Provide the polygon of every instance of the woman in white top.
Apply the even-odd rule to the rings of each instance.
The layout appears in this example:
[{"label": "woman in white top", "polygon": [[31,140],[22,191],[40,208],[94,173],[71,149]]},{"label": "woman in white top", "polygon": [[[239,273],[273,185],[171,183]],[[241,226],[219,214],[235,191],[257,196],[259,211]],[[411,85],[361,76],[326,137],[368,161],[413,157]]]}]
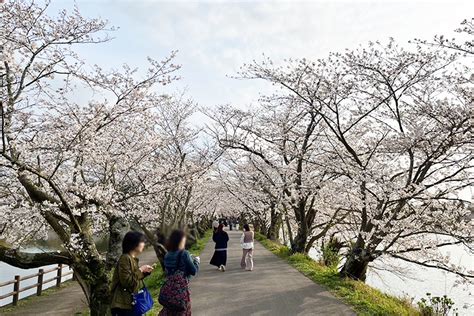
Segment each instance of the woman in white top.
[{"label": "woman in white top", "polygon": [[244,224],[243,227],[244,231],[241,237],[241,245],[243,249],[243,253],[241,261],[241,265],[242,269],[244,269],[248,271],[252,271],[253,269],[253,259],[254,237],[254,232],[249,230],[251,229],[250,228],[248,224]]}]

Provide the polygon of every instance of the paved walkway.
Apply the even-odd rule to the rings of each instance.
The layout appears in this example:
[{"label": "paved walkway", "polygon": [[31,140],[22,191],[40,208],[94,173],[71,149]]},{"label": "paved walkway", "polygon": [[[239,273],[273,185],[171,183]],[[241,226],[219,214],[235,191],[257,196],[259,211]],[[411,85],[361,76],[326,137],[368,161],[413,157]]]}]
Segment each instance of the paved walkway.
[{"label": "paved walkway", "polygon": [[227,272],[219,272],[214,266],[208,265],[212,256],[214,244],[210,241],[201,255],[201,269],[198,277],[191,282],[193,316],[234,316],[261,315],[282,316],[305,315],[356,315],[351,309],[333,296],[322,287],[314,283],[292,267],[256,242],[254,253],[255,270],[251,272],[244,271],[240,268],[241,250],[239,242],[241,233],[236,231],[228,231],[230,238],[228,253]]},{"label": "paved walkway", "polygon": [[[84,295],[81,288],[78,283],[75,283],[53,293],[52,294],[39,297],[35,297],[33,301],[18,307],[7,313],[0,313],[0,315],[11,316],[35,316],[39,315],[60,316],[69,316],[77,314],[81,315],[83,311],[87,310],[87,306]],[[144,252],[140,257],[140,264],[151,264],[157,261],[155,252],[151,249]]]},{"label": "paved walkway", "polygon": [[[255,269],[251,273],[241,270],[240,265],[241,249],[239,244],[240,232],[229,231],[230,238],[228,254],[227,272],[220,272],[209,264],[213,251],[214,244],[210,240],[201,255],[201,269],[198,277],[191,282],[193,316],[233,316],[262,315],[281,316],[308,315],[356,315],[350,308],[334,297],[323,288],[310,280],[256,242],[254,253]],[[8,316],[12,315],[27,316],[35,315],[68,316],[80,313],[87,308],[82,291],[77,283],[49,295],[35,298],[34,302],[29,303],[3,315]],[[141,257],[141,263],[150,264],[157,260],[153,251],[147,251]]]}]

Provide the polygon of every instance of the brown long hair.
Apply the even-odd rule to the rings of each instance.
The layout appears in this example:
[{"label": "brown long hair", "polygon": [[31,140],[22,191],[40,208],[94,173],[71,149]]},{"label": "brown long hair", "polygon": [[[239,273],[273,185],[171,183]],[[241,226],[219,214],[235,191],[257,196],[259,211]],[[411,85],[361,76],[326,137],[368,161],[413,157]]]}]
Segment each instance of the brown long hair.
[{"label": "brown long hair", "polygon": [[222,224],[220,224],[217,229],[217,232],[223,232],[224,225]]}]

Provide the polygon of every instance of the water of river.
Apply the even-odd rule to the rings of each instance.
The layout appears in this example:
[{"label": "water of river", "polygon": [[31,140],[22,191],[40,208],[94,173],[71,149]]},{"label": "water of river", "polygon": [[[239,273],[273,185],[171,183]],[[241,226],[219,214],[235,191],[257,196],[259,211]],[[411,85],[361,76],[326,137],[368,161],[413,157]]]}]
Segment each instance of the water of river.
[{"label": "water of river", "polygon": [[[40,268],[30,269],[22,269],[11,266],[3,262],[0,262],[0,283],[8,281],[13,280],[15,275],[25,276],[37,273]],[[37,277],[35,277],[30,279],[22,281],[20,283],[21,288],[37,283]],[[20,299],[26,297],[33,295],[36,295],[36,287],[20,293]],[[11,284],[0,288],[0,296],[9,293],[13,291],[13,284]],[[4,299],[0,300],[0,306],[9,305],[12,301],[12,296]],[[55,271],[44,275],[44,280],[52,278],[56,276],[57,271]],[[43,285],[43,289],[45,289],[56,285],[56,280]],[[63,276],[62,280],[65,281],[71,279],[73,275]],[[58,265],[50,265],[42,267],[45,270],[53,268]],[[64,267],[62,271],[63,275],[64,274],[70,271],[68,267]],[[40,251],[40,249],[36,248],[29,248],[28,251]]]},{"label": "water of river", "polygon": [[[430,268],[426,268],[394,258],[389,258],[375,263],[374,267],[369,269],[366,282],[370,285],[386,293],[400,297],[408,297],[413,299],[414,303],[418,302],[421,298],[426,297],[426,293],[430,293],[434,296],[441,296],[446,295],[452,299],[458,309],[459,316],[467,316],[474,315],[474,285],[456,285],[457,278],[452,274],[439,270]],[[474,255],[467,252],[463,246],[455,245],[444,248],[444,253],[450,255],[452,262],[466,267],[470,270],[474,270]],[[320,256],[316,249],[312,249],[309,254],[313,259],[317,260]]]}]

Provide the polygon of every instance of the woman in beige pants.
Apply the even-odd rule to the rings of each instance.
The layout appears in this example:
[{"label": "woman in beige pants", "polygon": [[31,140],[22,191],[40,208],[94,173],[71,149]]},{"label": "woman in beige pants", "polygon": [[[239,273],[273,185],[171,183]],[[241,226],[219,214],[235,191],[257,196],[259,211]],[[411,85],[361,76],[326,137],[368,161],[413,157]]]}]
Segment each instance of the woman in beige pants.
[{"label": "woman in beige pants", "polygon": [[243,251],[243,253],[241,261],[241,265],[242,269],[244,269],[248,271],[252,271],[253,269],[253,259],[254,237],[254,232],[250,230],[250,228],[248,224],[244,224],[243,227],[244,231],[241,237],[241,244]]}]

